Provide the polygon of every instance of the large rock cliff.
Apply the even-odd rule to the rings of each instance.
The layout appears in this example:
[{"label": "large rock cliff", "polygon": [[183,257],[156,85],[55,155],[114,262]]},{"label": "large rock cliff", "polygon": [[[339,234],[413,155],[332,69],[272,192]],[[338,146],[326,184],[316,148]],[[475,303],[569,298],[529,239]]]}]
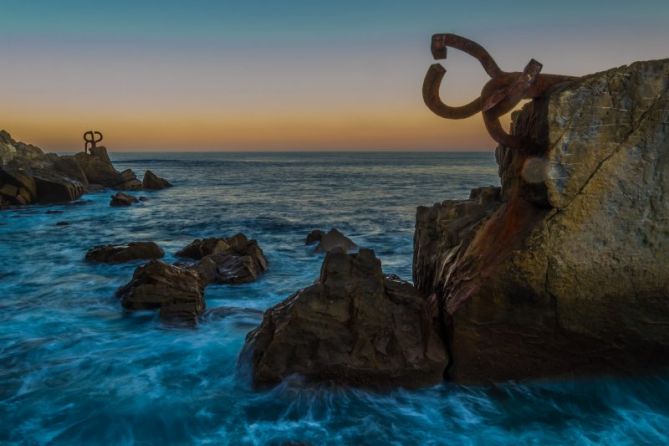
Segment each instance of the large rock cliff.
[{"label": "large rock cliff", "polygon": [[592,373],[637,371],[669,362],[669,60],[636,63],[589,76],[559,86],[541,99],[528,104],[513,117],[513,133],[530,135],[530,142],[523,151],[500,146],[496,151],[502,186],[474,191],[470,200],[452,201],[418,209],[415,237],[414,282],[421,291],[438,295],[450,352],[449,378],[461,382],[479,382]]}]

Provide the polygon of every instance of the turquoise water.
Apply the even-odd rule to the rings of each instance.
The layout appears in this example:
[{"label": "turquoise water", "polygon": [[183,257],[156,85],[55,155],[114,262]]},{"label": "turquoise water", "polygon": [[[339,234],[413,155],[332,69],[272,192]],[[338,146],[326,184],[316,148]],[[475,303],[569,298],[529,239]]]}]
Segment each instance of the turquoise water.
[{"label": "turquoise water", "polygon": [[[499,183],[493,154],[292,154],[113,154],[118,169],[152,170],[174,182],[174,189],[142,193],[149,201],[126,209],[109,208],[109,192],[87,195],[75,204],[34,207],[0,212],[0,444],[231,444],[235,445],[290,444],[422,445],[515,444],[669,444],[669,378],[660,376],[631,379],[600,379],[469,388],[446,384],[423,390],[377,393],[327,386],[308,386],[294,378],[271,390],[252,391],[247,370],[238,367],[237,358],[247,332],[259,323],[260,312],[316,279],[322,258],[302,244],[310,229],[337,227],[361,245],[375,249],[386,271],[410,280],[415,207],[451,198],[465,198],[472,187]],[[91,265],[82,262],[86,250],[95,244],[153,240],[162,245],[170,262],[175,251],[197,237],[232,235],[240,231],[259,241],[271,264],[268,273],[255,283],[238,286],[211,286],[205,291],[209,313],[195,330],[164,327],[154,313],[125,314],[113,295],[116,288],[128,281],[137,264]]]}]

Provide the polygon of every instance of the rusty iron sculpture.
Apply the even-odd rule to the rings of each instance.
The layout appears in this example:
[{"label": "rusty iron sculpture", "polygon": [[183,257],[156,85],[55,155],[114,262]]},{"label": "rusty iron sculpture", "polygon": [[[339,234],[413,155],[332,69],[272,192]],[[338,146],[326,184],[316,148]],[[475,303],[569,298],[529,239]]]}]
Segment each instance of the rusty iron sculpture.
[{"label": "rusty iron sculpture", "polygon": [[90,130],[84,133],[83,138],[85,142],[84,153],[91,153],[91,150],[96,148],[98,143],[103,140],[103,135],[98,131],[92,131]]},{"label": "rusty iron sculpture", "polygon": [[426,74],[423,85],[423,98],[428,108],[440,117],[451,119],[465,119],[481,111],[487,130],[494,140],[503,145],[517,149],[525,145],[524,138],[520,135],[509,135],[502,127],[499,118],[512,110],[523,99],[532,99],[540,97],[549,89],[558,84],[575,79],[570,76],[547,74],[540,74],[543,65],[532,58],[522,72],[503,72],[487,51],[477,43],[455,34],[436,34],[432,36],[431,51],[435,60],[446,59],[448,46],[462,51],[477,59],[491,78],[483,87],[480,97],[463,106],[453,107],[443,104],[438,92],[447,70],[439,63],[431,65]]}]

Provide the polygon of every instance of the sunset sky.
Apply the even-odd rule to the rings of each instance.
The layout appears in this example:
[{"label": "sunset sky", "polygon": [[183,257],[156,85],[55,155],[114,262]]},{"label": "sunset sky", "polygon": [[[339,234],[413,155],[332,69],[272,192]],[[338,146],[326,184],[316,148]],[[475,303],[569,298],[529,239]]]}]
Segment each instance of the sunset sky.
[{"label": "sunset sky", "polygon": [[[478,116],[462,121],[446,121],[431,114],[421,101],[421,85],[426,69],[432,63],[428,41],[434,32],[455,32],[484,44],[504,70],[520,71],[532,56],[544,64],[543,72],[580,75],[640,60],[669,57],[669,0],[463,1],[242,0],[228,1],[140,1],[0,0],[0,99],[0,125],[15,137],[55,151],[78,150],[84,145],[80,135],[87,129],[102,130],[108,148],[119,151],[136,150],[491,150],[494,146]],[[486,78],[479,64],[468,56],[451,51],[445,65],[448,70],[443,96],[451,102],[466,102],[478,94]]]}]

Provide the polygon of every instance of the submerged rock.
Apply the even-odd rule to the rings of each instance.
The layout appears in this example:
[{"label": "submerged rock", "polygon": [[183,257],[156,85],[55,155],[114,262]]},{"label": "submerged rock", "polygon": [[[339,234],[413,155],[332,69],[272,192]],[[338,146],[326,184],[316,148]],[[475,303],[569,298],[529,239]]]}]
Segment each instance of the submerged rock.
[{"label": "submerged rock", "polygon": [[116,207],[123,206],[129,206],[140,201],[137,198],[131,195],[120,192],[118,192],[111,196],[110,206]]},{"label": "submerged rock", "polygon": [[318,244],[315,248],[316,252],[331,252],[338,249],[348,252],[356,250],[359,247],[351,240],[335,228],[333,228],[328,232],[326,233],[320,230],[313,230],[307,235],[305,243],[308,245],[318,242]]},{"label": "submerged rock", "polygon": [[133,242],[126,245],[102,245],[93,247],[86,253],[85,260],[89,262],[112,263],[119,263],[142,259],[156,259],[164,257],[164,250],[154,242]]},{"label": "submerged rock", "polygon": [[172,187],[172,186],[166,179],[159,177],[149,170],[147,170],[144,175],[142,182],[143,189],[148,189],[157,190]]},{"label": "submerged rock", "polygon": [[124,308],[128,310],[143,310],[160,309],[160,318],[168,322],[185,323],[196,323],[198,316],[205,310],[204,285],[199,274],[189,269],[167,264],[159,260],[153,260],[148,263],[137,268],[130,282],[117,290],[116,295],[121,301]]},{"label": "submerged rock", "polygon": [[180,257],[200,260],[192,267],[205,279],[206,283],[235,284],[250,282],[254,280],[267,269],[267,260],[262,251],[255,240],[250,240],[242,233],[229,238],[219,238],[197,239],[175,254]]},{"label": "submerged rock", "polygon": [[669,365],[669,156],[669,60],[638,63],[600,73],[557,87],[544,98],[527,105],[514,118],[514,133],[529,134],[533,142],[521,151],[498,146],[497,155],[502,183],[501,200],[476,198],[463,202],[446,202],[429,209],[419,207],[415,239],[414,281],[425,294],[434,292],[440,297],[442,318],[448,329],[451,360],[448,377],[459,382],[481,382],[598,373],[646,371],[652,366]]},{"label": "submerged rock", "polygon": [[314,381],[331,381],[365,387],[407,386],[415,387],[435,384],[441,382],[448,358],[441,339],[434,327],[428,302],[411,284],[383,276],[380,262],[371,250],[362,249],[356,254],[347,254],[341,251],[330,252],[325,257],[318,281],[265,312],[261,325],[247,336],[243,356],[250,359],[253,369],[253,378],[256,385],[275,384],[291,374],[298,374]]}]

